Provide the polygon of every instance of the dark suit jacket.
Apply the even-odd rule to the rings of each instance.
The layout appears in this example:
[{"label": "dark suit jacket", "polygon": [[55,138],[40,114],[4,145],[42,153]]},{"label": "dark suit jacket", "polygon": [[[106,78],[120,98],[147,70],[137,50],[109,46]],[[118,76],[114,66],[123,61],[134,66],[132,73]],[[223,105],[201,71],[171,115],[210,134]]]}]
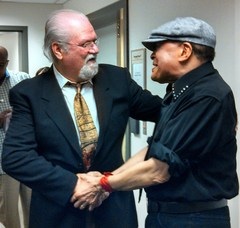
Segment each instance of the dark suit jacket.
[{"label": "dark suit jacket", "polygon": [[[3,169],[10,175],[32,188],[32,195],[30,221],[30,228],[69,228],[84,227],[85,212],[74,208],[69,201],[77,180],[76,173],[83,172],[81,153],[74,124],[57,81],[51,68],[46,74],[24,81],[13,88],[10,92],[10,101],[14,111],[4,144],[3,155]],[[100,131],[96,154],[91,169],[99,171],[111,171],[120,166],[123,162],[121,148],[124,134],[129,116],[139,119],[153,121],[157,119],[160,107],[161,99],[143,90],[132,80],[127,70],[125,69],[104,64],[100,66],[99,73],[93,78],[93,86],[97,107],[100,126]],[[137,227],[137,220],[134,200],[132,192],[113,192],[107,200],[98,208],[93,211],[98,227],[130,228]]]}]

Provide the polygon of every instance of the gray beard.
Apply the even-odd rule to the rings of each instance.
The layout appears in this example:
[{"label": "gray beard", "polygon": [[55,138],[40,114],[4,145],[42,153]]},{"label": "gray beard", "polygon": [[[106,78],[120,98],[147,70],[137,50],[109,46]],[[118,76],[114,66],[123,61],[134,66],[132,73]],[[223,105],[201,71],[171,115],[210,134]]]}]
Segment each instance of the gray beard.
[{"label": "gray beard", "polygon": [[86,64],[82,67],[80,71],[79,78],[83,81],[87,81],[93,78],[98,72],[98,63],[93,63],[89,64]]}]

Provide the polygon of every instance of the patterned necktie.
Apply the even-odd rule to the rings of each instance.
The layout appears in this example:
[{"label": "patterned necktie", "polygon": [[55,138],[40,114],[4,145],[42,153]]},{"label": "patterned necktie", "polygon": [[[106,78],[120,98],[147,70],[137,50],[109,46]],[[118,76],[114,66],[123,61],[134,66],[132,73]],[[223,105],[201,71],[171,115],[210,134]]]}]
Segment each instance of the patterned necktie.
[{"label": "patterned necktie", "polygon": [[97,144],[98,136],[97,131],[92,118],[91,114],[85,101],[80,91],[81,91],[81,84],[79,83],[70,83],[73,85],[77,88],[77,92],[74,99],[74,108],[75,116],[79,131],[82,151],[82,155],[84,166],[86,171],[88,171],[91,165],[92,160],[94,156]]}]

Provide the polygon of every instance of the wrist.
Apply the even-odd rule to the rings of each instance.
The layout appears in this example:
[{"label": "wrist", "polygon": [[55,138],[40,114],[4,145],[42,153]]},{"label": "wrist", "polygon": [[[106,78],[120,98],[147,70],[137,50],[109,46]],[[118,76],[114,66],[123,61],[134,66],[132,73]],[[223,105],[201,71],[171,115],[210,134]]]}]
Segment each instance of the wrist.
[{"label": "wrist", "polygon": [[110,193],[114,191],[113,190],[108,180],[108,177],[111,175],[113,175],[108,173],[106,174],[102,177],[101,178],[99,182],[99,183],[102,188],[103,189],[108,192]]},{"label": "wrist", "polygon": [[107,177],[113,175],[113,173],[111,172],[103,172],[103,175]]}]

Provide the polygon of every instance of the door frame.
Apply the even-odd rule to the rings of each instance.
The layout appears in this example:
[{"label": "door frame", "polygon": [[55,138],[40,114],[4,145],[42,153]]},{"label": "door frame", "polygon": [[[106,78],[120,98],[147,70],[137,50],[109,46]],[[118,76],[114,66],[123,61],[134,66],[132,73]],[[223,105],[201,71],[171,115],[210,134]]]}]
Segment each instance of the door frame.
[{"label": "door frame", "polygon": [[28,59],[28,27],[26,26],[0,26],[0,32],[18,32],[19,36],[19,44],[18,42],[19,50],[19,65],[20,71],[29,72]]},{"label": "door frame", "polygon": [[[115,3],[109,5],[103,8],[91,13],[87,15],[90,21],[96,30],[101,28],[106,27],[112,24],[116,24],[117,26],[116,31],[117,29],[117,65],[121,67],[125,67],[129,69],[129,34],[128,23],[128,0],[120,0]],[[131,141],[129,125],[128,123],[126,130],[124,140],[123,156],[126,161],[131,155]]]}]

